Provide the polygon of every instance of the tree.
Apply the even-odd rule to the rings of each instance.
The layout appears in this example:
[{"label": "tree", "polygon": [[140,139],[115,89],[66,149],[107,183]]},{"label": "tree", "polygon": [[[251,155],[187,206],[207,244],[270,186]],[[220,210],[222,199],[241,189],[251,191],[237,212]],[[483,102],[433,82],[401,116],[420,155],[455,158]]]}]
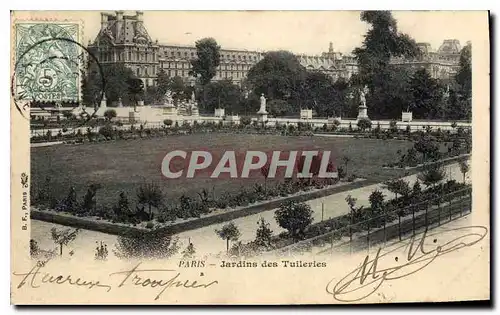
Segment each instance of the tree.
[{"label": "tree", "polygon": [[173,99],[177,100],[181,100],[186,99],[190,97],[186,92],[187,87],[183,79],[179,76],[174,76],[174,77],[170,79],[168,87],[171,91],[173,94]]},{"label": "tree", "polygon": [[354,198],[349,194],[345,199],[350,209],[350,218],[351,222],[349,223],[353,224],[357,223],[362,217],[362,211],[364,207],[362,206],[358,207],[356,206],[357,200],[358,199]]},{"label": "tree", "polygon": [[334,82],[332,86],[333,88],[333,98],[330,100],[331,104],[331,108],[328,113],[324,114],[335,116],[344,117],[349,113],[349,107],[350,105],[348,101],[349,87],[349,83],[345,79],[341,77]]},{"label": "tree", "polygon": [[273,232],[270,228],[270,224],[265,221],[264,218],[261,217],[257,223],[258,227],[256,232],[256,236],[255,243],[260,246],[264,246],[266,247],[270,246]]},{"label": "tree", "polygon": [[152,231],[148,232],[132,233],[123,236],[119,236],[115,245],[114,253],[118,257],[123,259],[162,258],[167,258],[178,252],[179,248],[178,241],[176,238],[172,239],[171,235],[165,235],[163,231]]},{"label": "tree", "polygon": [[216,74],[217,68],[220,63],[220,47],[217,43],[215,39],[211,38],[204,38],[199,40],[195,42],[197,57],[191,60],[192,69],[189,73],[194,76],[198,75],[200,76],[201,84],[204,85],[208,84],[211,80]]},{"label": "tree", "polygon": [[240,96],[241,92],[238,86],[234,84],[229,80],[223,80],[219,81],[210,83],[205,86],[206,95],[205,106],[205,110],[208,111],[213,112],[215,108],[225,108],[227,112],[237,112],[241,109],[240,106]]},{"label": "tree", "polygon": [[398,199],[398,195],[404,196],[408,196],[410,194],[411,190],[410,190],[408,182],[402,179],[394,179],[396,180],[392,180],[385,182],[385,184],[386,188],[391,192],[395,194],[395,199],[397,200]]},{"label": "tree", "polygon": [[435,164],[429,164],[425,166],[422,172],[417,175],[418,179],[419,180],[424,184],[427,186],[431,186],[433,187],[439,182],[445,178],[446,173],[442,165],[437,163],[433,163]]},{"label": "tree", "polygon": [[253,91],[255,95],[259,96],[263,94],[270,100],[282,100],[292,102],[293,100],[295,109],[299,108],[298,100],[301,98],[301,94],[304,90],[306,70],[300,63],[296,56],[290,52],[286,51],[272,51],[265,54],[263,59],[261,60],[250,69],[247,76],[249,84],[253,87]]},{"label": "tree", "polygon": [[[125,104],[128,104],[130,100],[129,95],[129,88],[127,82],[130,78],[136,78],[132,70],[121,63],[112,63],[110,64],[101,65],[102,73],[103,71],[105,86],[105,95],[109,102],[117,101],[121,98]],[[82,97],[85,104],[93,105],[95,107],[100,105],[102,90],[102,78],[101,73],[95,62],[90,62],[82,83]]]},{"label": "tree", "polygon": [[414,118],[426,119],[433,118],[441,118],[444,114],[444,110],[442,102],[442,90],[437,79],[432,78],[429,72],[424,68],[418,70],[414,73],[409,81],[408,91],[409,93],[409,99],[407,111],[412,111]]},{"label": "tree", "polygon": [[367,96],[367,101],[370,105],[371,116],[376,118],[383,117],[387,118],[400,113],[401,107],[405,103],[405,99],[397,95],[401,95],[395,92],[401,91],[401,84],[407,81],[405,77],[407,72],[403,67],[395,68],[389,65],[391,58],[398,57],[412,58],[420,56],[420,51],[415,41],[405,34],[399,33],[397,27],[397,23],[390,11],[363,11],[360,15],[360,20],[366,22],[372,26],[368,31],[363,42],[362,46],[354,49],[353,53],[357,60],[359,67],[358,84],[362,86],[366,84],[369,88],[370,92]]},{"label": "tree", "polygon": [[429,136],[423,135],[414,143],[414,149],[418,152],[422,154],[424,163],[426,162],[428,158],[438,158],[439,153],[439,149],[436,143]]},{"label": "tree", "polygon": [[144,84],[142,80],[138,78],[132,77],[127,79],[128,91],[128,93],[132,102],[134,106],[134,110],[135,112],[139,99],[139,98],[143,97],[144,93]]},{"label": "tree", "polygon": [[54,243],[58,245],[60,250],[60,256],[62,256],[63,252],[63,246],[66,246],[75,239],[79,231],[79,229],[69,229],[59,230],[54,227],[51,230],[51,237],[54,242]]},{"label": "tree", "polygon": [[139,187],[137,193],[138,203],[140,204],[147,205],[149,209],[149,215],[151,221],[153,218],[152,207],[159,209],[163,201],[163,197],[162,192],[159,186],[152,182],[150,183],[145,183]]},{"label": "tree", "polygon": [[328,75],[319,71],[307,71],[305,74],[305,81],[300,96],[300,104],[301,108],[306,108],[315,110],[318,115],[322,117],[334,116],[337,113],[331,103],[332,99],[336,97],[337,92],[334,87],[332,78]]},{"label": "tree", "polygon": [[78,211],[79,205],[77,200],[76,191],[74,187],[70,187],[70,189],[67,196],[57,208],[58,211],[63,211],[71,213],[75,213]]},{"label": "tree", "polygon": [[186,248],[182,253],[183,257],[181,258],[186,259],[191,259],[195,257],[195,255],[196,251],[194,246],[193,243],[190,242],[188,246]]},{"label": "tree", "polygon": [[377,214],[382,212],[383,211],[384,201],[384,196],[382,192],[378,190],[375,190],[370,194],[369,199],[370,204],[372,213]]},{"label": "tree", "polygon": [[115,213],[116,217],[120,218],[121,220],[126,219],[128,220],[128,215],[129,217],[132,213],[127,195],[123,192],[124,191],[120,192],[119,197],[117,204],[113,207],[113,212]]},{"label": "tree", "polygon": [[39,246],[37,241],[33,239],[30,239],[30,256],[35,257],[38,255],[39,251],[40,251]]},{"label": "tree", "polygon": [[412,193],[414,197],[418,200],[419,199],[422,192],[421,186],[419,180],[417,179],[414,184],[412,189]]},{"label": "tree", "polygon": [[97,202],[96,197],[97,191],[101,188],[101,184],[90,184],[88,187],[87,192],[83,199],[82,206],[82,210],[90,212],[96,209]]},{"label": "tree", "polygon": [[463,47],[460,53],[459,65],[459,69],[456,74],[455,79],[459,86],[460,95],[462,99],[467,99],[471,97],[472,91],[472,74],[471,63],[472,57],[471,55],[472,51],[471,44],[469,43]]},{"label": "tree", "polygon": [[463,181],[464,185],[466,181],[466,175],[469,171],[469,167],[470,169],[468,162],[465,160],[461,160],[459,163],[461,172],[463,176]]},{"label": "tree", "polygon": [[190,70],[190,75],[194,76],[199,78],[200,82],[203,87],[203,107],[206,107],[206,86],[216,74],[217,69],[220,63],[220,47],[217,43],[215,39],[211,38],[205,38],[198,40],[195,44],[197,53],[197,57],[191,60],[192,70]]},{"label": "tree", "polygon": [[229,249],[230,241],[236,241],[238,240],[240,236],[240,232],[236,225],[232,222],[230,222],[222,227],[222,229],[218,230],[216,228],[215,232],[219,237],[227,242],[226,247],[227,252],[229,252]]},{"label": "tree", "polygon": [[117,115],[116,110],[112,109],[108,109],[104,112],[103,116],[109,121],[113,120],[112,119],[117,117]]},{"label": "tree", "polygon": [[277,117],[284,116],[288,114],[292,114],[295,110],[294,109],[288,102],[288,101],[277,99],[273,99],[275,100],[270,100],[267,104],[267,110],[269,114],[275,117]]},{"label": "tree", "polygon": [[157,93],[158,97],[160,97],[164,96],[168,89],[170,89],[171,84],[171,80],[169,76],[164,70],[165,69],[160,68],[159,72],[158,70],[156,81],[157,85]]},{"label": "tree", "polygon": [[296,239],[303,234],[306,228],[311,224],[313,219],[312,216],[313,212],[308,204],[302,202],[289,201],[282,203],[275,213],[275,218],[279,226],[287,230],[294,239]]}]

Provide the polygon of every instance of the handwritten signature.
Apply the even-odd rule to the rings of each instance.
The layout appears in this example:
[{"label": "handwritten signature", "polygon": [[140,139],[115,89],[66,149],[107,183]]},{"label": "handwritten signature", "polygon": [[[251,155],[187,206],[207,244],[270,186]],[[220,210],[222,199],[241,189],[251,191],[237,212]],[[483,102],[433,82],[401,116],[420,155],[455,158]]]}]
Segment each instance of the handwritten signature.
[{"label": "handwritten signature", "polygon": [[[13,275],[23,277],[17,286],[17,290],[25,286],[35,289],[39,289],[43,285],[51,284],[56,285],[67,285],[91,289],[95,289],[99,288],[109,292],[114,288],[120,288],[126,286],[130,286],[146,288],[158,288],[161,290],[155,295],[155,300],[159,299],[166,289],[171,288],[204,289],[219,283],[217,280],[206,282],[202,282],[200,279],[194,280],[181,279],[181,273],[171,269],[139,269],[141,262],[129,270],[116,272],[109,274],[109,277],[114,277],[121,276],[121,282],[117,285],[110,282],[104,283],[98,280],[88,280],[69,274],[53,274],[43,271],[48,261],[44,262],[38,262],[29,272],[19,273],[14,272]],[[160,273],[170,273],[168,277],[161,279],[145,277],[144,273]],[[205,276],[201,272],[200,277]]]},{"label": "handwritten signature", "polygon": [[[483,226],[471,226],[451,229],[430,234],[426,231],[422,234],[411,237],[408,243],[403,243],[402,245],[382,254],[380,247],[372,260],[368,254],[361,264],[336,283],[334,283],[335,279],[330,280],[326,287],[326,292],[332,295],[336,300],[344,302],[353,302],[363,300],[377,291],[385,282],[400,279],[412,275],[428,266],[439,257],[448,254],[466,247],[470,247],[481,241],[488,234],[488,229]],[[401,248],[405,248],[406,255],[406,259],[399,259],[395,254],[395,252],[399,253]],[[438,241],[438,235],[440,239],[452,239],[442,243]],[[384,264],[390,264],[393,266],[387,267],[380,267]]]}]

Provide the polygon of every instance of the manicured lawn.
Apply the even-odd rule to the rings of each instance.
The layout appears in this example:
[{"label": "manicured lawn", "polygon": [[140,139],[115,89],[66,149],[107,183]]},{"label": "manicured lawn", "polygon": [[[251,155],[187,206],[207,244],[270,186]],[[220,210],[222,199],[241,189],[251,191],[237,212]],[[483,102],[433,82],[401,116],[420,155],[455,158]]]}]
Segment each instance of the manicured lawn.
[{"label": "manicured lawn", "polygon": [[57,197],[62,198],[66,196],[71,186],[75,187],[79,201],[83,198],[89,184],[98,182],[102,187],[97,194],[98,204],[115,204],[120,191],[126,192],[133,206],[136,200],[136,191],[141,183],[154,181],[159,184],[168,200],[176,200],[183,194],[198,198],[196,194],[205,188],[211,192],[214,187],[215,195],[219,196],[224,192],[235,192],[242,186],[247,187],[257,182],[264,183],[264,178],[238,179],[212,179],[208,178],[186,179],[165,179],[160,172],[161,161],[167,152],[178,149],[187,151],[194,150],[234,150],[238,151],[253,150],[271,151],[276,150],[301,150],[315,148],[334,151],[338,165],[343,164],[341,156],[349,156],[348,173],[365,178],[387,178],[387,176],[403,175],[401,171],[384,169],[381,165],[398,159],[397,150],[404,152],[413,144],[406,141],[323,137],[287,137],[271,135],[221,134],[206,134],[184,135],[157,138],[95,143],[80,145],[59,145],[31,149],[32,189],[36,190],[45,183],[47,176],[51,181],[51,189]]}]

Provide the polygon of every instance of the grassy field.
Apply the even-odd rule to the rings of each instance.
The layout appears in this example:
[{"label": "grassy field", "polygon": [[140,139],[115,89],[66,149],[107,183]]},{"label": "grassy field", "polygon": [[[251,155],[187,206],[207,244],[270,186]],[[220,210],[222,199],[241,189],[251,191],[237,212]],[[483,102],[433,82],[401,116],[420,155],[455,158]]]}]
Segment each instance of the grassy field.
[{"label": "grassy field", "polygon": [[196,134],[147,139],[97,143],[81,145],[59,145],[31,149],[32,189],[36,190],[46,183],[46,177],[50,178],[52,192],[61,199],[66,196],[71,186],[75,187],[79,200],[83,197],[90,183],[99,183],[103,187],[97,193],[98,203],[112,204],[116,202],[120,191],[126,191],[131,202],[135,203],[137,189],[142,183],[153,181],[160,185],[168,200],[176,200],[183,194],[194,196],[204,188],[215,191],[216,196],[223,192],[237,191],[242,186],[251,185],[256,182],[263,183],[263,178],[241,179],[172,179],[168,180],[161,175],[160,170],[161,161],[167,152],[177,149],[189,151],[204,149],[221,151],[226,150],[261,150],[265,151],[278,150],[298,150],[306,148],[319,148],[335,152],[336,159],[341,165],[343,156],[349,156],[348,173],[368,179],[378,178],[383,179],[388,176],[401,175],[401,171],[382,169],[383,164],[397,159],[397,151],[411,147],[412,143],[405,141],[322,137],[289,137],[266,135]]}]

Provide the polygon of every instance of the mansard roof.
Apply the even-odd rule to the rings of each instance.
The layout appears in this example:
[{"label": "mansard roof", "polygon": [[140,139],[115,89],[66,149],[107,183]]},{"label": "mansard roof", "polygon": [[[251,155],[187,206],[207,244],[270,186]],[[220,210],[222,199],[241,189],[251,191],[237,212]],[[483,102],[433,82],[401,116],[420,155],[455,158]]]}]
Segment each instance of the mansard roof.
[{"label": "mansard roof", "polygon": [[142,20],[139,16],[140,12],[137,16],[123,15],[113,15],[102,13],[101,29],[96,39],[95,45],[103,40],[106,40],[112,44],[152,44],[152,40],[147,31]]},{"label": "mansard roof", "polygon": [[456,39],[448,39],[443,41],[443,43],[439,48],[437,52],[439,53],[437,54],[460,54],[461,48],[460,42]]}]

